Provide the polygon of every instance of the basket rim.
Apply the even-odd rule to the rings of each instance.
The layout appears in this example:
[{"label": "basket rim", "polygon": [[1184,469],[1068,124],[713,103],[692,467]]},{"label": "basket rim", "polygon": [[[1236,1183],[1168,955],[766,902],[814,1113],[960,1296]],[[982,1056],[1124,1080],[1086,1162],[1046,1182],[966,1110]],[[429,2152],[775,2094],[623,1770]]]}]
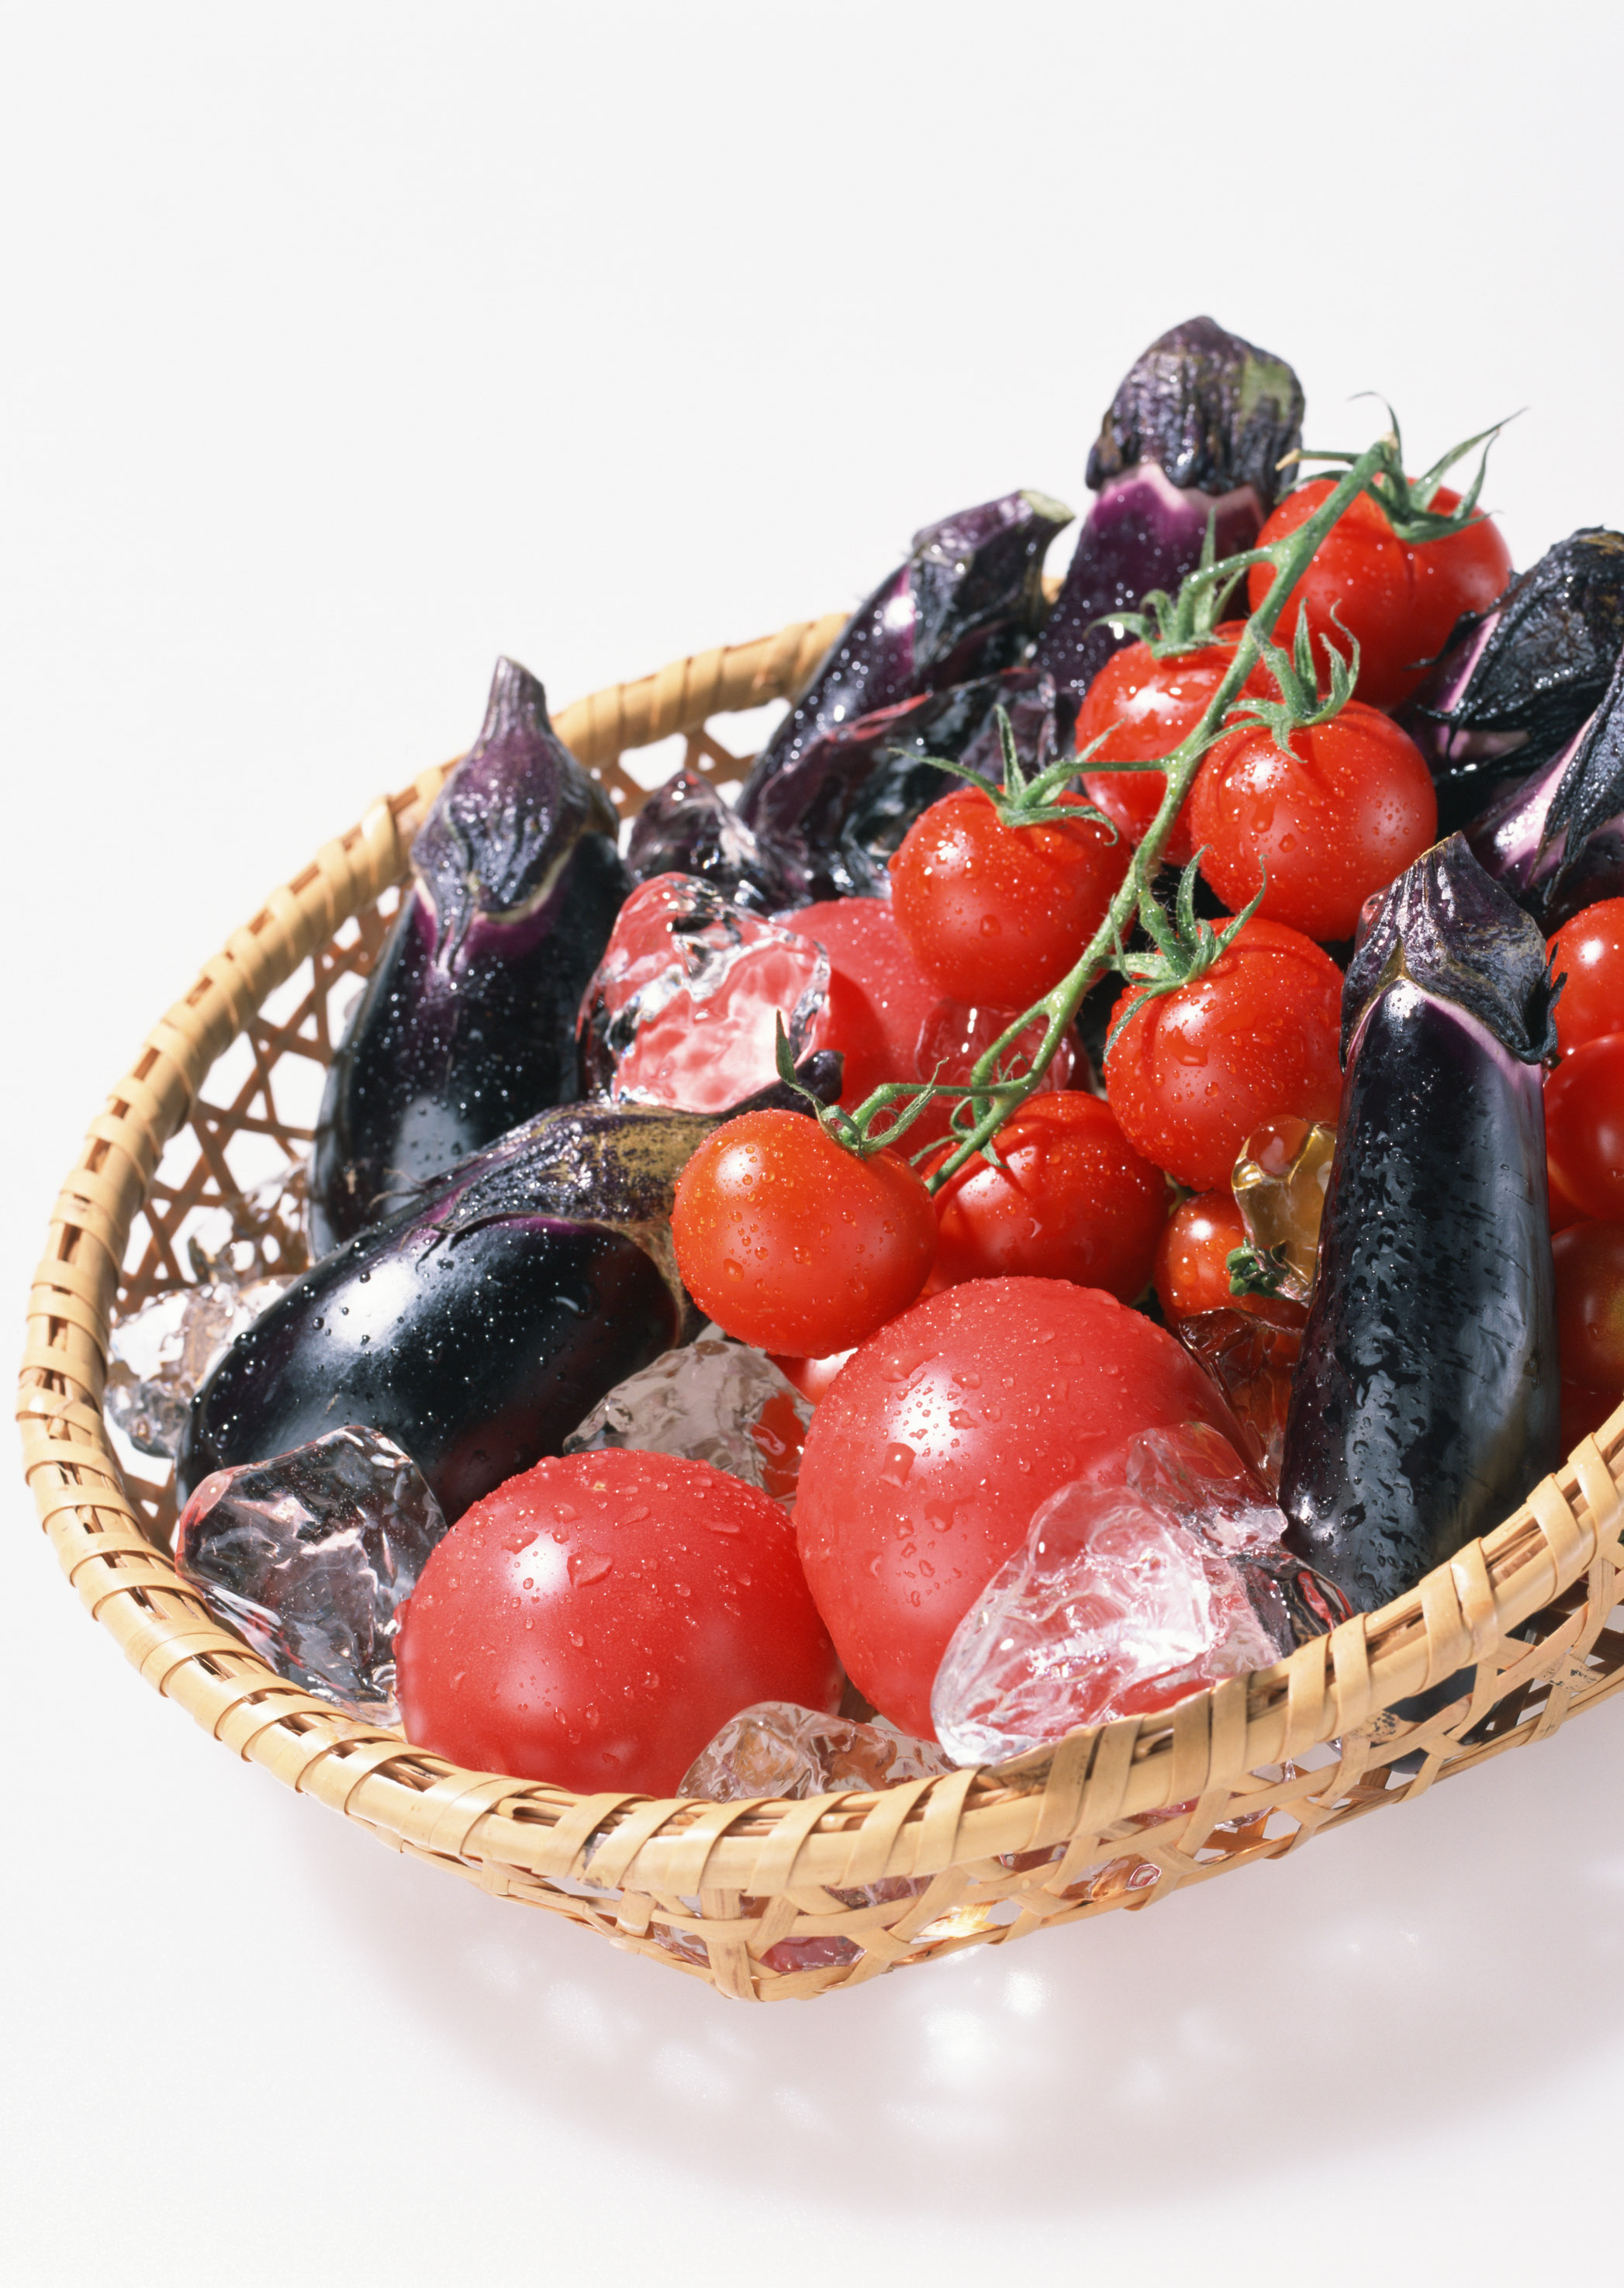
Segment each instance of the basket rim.
[{"label": "basket rim", "polygon": [[[968,1768],[883,1791],[728,1802],[623,1793],[589,1794],[457,1766],[291,1686],[220,1625],[142,1530],[100,1416],[112,1307],[130,1230],[168,1141],[183,1124],[210,1067],[273,989],[343,925],[408,875],[411,835],[454,764],[445,763],[374,806],[259,908],[158,1023],[94,1120],[58,1200],[31,1295],[18,1398],[26,1476],[66,1574],[147,1680],[241,1755],[373,1828],[386,1842],[472,1872],[487,1862],[548,1881],[712,1898],[936,1873],[964,1862],[1041,1850],[1116,1821],[1194,1802],[1185,1848],[1243,1774],[1292,1760],[1360,1732],[1398,1736],[1412,1728],[1391,1707],[1467,1670],[1593,1568],[1620,1562],[1624,1403],[1493,1532],[1465,1547],[1406,1593],[1264,1669],[1192,1695],[1161,1713],[1087,1728],[1002,1765]],[[558,716],[558,733],[627,808],[644,794],[618,767],[620,753],[796,689],[845,623],[837,613],[685,660],[575,703]],[[1507,1744],[1495,1741],[1451,1766],[1458,1769]]]}]

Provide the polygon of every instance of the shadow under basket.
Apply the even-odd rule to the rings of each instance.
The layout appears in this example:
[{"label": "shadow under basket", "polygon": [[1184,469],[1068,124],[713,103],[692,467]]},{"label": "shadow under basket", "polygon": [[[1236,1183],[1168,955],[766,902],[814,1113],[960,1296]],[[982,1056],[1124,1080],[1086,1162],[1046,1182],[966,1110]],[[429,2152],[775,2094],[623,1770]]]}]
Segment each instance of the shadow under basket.
[{"label": "shadow under basket", "polygon": [[[43,1523],[82,1600],[149,1681],[231,1749],[402,1849],[508,1899],[547,1908],[741,1999],[805,1998],[962,1949],[1160,1900],[1178,1888],[1295,1849],[1326,1831],[1548,1734],[1624,1683],[1623,1406],[1503,1523],[1381,1611],[1358,1617],[1274,1666],[1192,1696],[1168,1712],[1087,1729],[1005,1765],[812,1800],[731,1803],[594,1795],[461,1768],[330,1707],[282,1680],[218,1624],[170,1562],[171,1488],[121,1467],[102,1417],[110,1316],[196,1277],[195,1233],[224,1224],[274,1164],[305,1152],[331,1046],[397,906],[412,837],[449,765],[376,806],[254,914],[157,1026],[97,1117],[59,1199],[33,1294],[20,1395],[26,1469]],[[725,784],[746,768],[709,727],[713,718],[784,697],[804,682],[843,622],[836,614],[752,643],[701,655],[571,706],[557,719],[560,734],[628,815],[645,798],[622,756],[680,733],[689,766]]]}]

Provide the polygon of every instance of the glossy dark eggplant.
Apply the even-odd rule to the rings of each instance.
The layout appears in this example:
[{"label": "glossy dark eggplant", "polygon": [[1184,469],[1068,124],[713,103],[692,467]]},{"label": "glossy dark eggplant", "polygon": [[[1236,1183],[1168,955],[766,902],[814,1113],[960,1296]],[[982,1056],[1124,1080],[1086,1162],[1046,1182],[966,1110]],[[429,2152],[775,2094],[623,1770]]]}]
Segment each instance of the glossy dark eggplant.
[{"label": "glossy dark eggplant", "polygon": [[312,1157],[310,1213],[313,1248],[322,1253],[392,1210],[414,1187],[482,1148],[536,1110],[576,1096],[574,1014],[630,885],[617,851],[618,822],[611,802],[553,734],[541,683],[508,659],[498,662],[481,735],[441,790],[412,846],[414,882],[329,1070]]},{"label": "glossy dark eggplant", "polygon": [[1514,581],[1493,612],[1463,623],[1437,668],[1396,718],[1425,756],[1440,794],[1441,813],[1466,822],[1509,777],[1528,777],[1573,739],[1601,701],[1624,645],[1624,534],[1591,527],[1573,533]]},{"label": "glossy dark eggplant", "polygon": [[1144,352],[1118,389],[1089,459],[1086,481],[1099,496],[1083,524],[1062,590],[1038,640],[1033,661],[1080,698],[1112,652],[1129,639],[1099,624],[1103,615],[1137,608],[1155,588],[1173,595],[1199,562],[1210,516],[1220,558],[1249,548],[1288,481],[1277,467],[1281,457],[1300,445],[1304,395],[1291,367],[1201,316],[1174,328]]},{"label": "glossy dark eggplant", "polygon": [[1348,973],[1343,1004],[1345,1080],[1338,1138],[1321,1227],[1318,1276],[1288,1410],[1279,1492],[1289,1547],[1335,1582],[1359,1609],[1386,1602],[1510,1513],[1559,1458],[1559,1398],[1540,1062],[1554,1045],[1543,940],[1538,928],[1477,866],[1458,834],[1420,858],[1376,902]]},{"label": "glossy dark eggplant", "polygon": [[1000,671],[1019,660],[1044,618],[1042,567],[1049,544],[1072,520],[1070,510],[1036,492],[1020,492],[958,513],[916,534],[907,560],[859,607],[801,696],[757,758],[739,800],[739,815],[767,838],[807,841],[824,777],[815,752],[830,730],[878,709]]},{"label": "glossy dark eggplant", "polygon": [[[699,1329],[676,1268],[668,1225],[677,1174],[719,1116],[645,1108],[570,1105],[546,1111],[428,1187],[391,1217],[359,1235],[298,1278],[225,1354],[194,1399],[177,1470],[183,1499],[213,1469],[268,1459],[347,1423],[378,1431],[411,1456],[450,1521],[503,1481],[551,1453],[615,1384]],[[801,1079],[828,1103],[838,1099],[841,1060],[825,1052],[800,1068]],[[778,1087],[750,1101],[805,1106]]]},{"label": "glossy dark eggplant", "polygon": [[1528,911],[1549,935],[1590,902],[1624,894],[1624,658],[1621,653],[1599,704],[1574,736],[1548,763],[1504,791],[1469,831],[1468,839],[1481,865]]},{"label": "glossy dark eggplant", "polygon": [[637,883],[672,871],[701,878],[733,904],[764,915],[805,903],[817,895],[796,856],[755,834],[711,784],[692,771],[682,770],[653,794],[633,822],[627,854],[628,870]]},{"label": "glossy dark eggplant", "polygon": [[887,862],[920,813],[961,781],[939,764],[954,760],[1001,785],[1003,760],[994,712],[1001,704],[1009,714],[1018,752],[1029,774],[1070,745],[1078,706],[1072,694],[1058,702],[1051,678],[1030,667],[1018,667],[938,692],[929,692],[834,727],[804,751],[799,776],[812,800],[799,828],[767,846],[781,851],[806,886],[796,902],[850,895],[890,898]]}]

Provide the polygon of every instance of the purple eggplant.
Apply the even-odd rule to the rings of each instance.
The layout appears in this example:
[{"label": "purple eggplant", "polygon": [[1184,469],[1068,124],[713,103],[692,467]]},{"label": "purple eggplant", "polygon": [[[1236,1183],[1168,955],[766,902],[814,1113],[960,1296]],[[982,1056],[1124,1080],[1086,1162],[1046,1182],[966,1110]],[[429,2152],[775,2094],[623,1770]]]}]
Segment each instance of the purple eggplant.
[{"label": "purple eggplant", "polygon": [[1042,494],[1021,491],[948,518],[916,534],[907,560],[864,601],[842,632],[808,687],[757,758],[739,801],[739,815],[770,840],[805,845],[819,832],[818,807],[826,773],[819,755],[828,731],[880,708],[1001,671],[1019,660],[1044,617],[1042,566],[1049,544],[1072,520],[1071,512]]},{"label": "purple eggplant", "polygon": [[849,895],[890,898],[888,861],[919,814],[962,780],[939,766],[955,761],[1001,785],[1003,759],[994,711],[1001,705],[1009,715],[1022,764],[1033,772],[1070,746],[1078,708],[1072,694],[1058,699],[1051,677],[1029,667],[1018,667],[879,709],[833,727],[803,751],[800,784],[816,798],[801,826],[763,846],[780,852],[804,886],[796,903]]},{"label": "purple eggplant", "polygon": [[[177,1470],[183,1499],[214,1469],[267,1460],[346,1424],[378,1431],[411,1456],[450,1521],[504,1480],[551,1453],[612,1386],[698,1330],[699,1321],[678,1280],[668,1226],[677,1177],[718,1116],[650,1108],[571,1105],[547,1110],[429,1186],[386,1219],[361,1232],[298,1278],[224,1355],[194,1400]],[[827,1103],[839,1097],[841,1059],[826,1052],[805,1061],[798,1077]],[[776,1087],[750,1100],[805,1109],[804,1101]]]},{"label": "purple eggplant", "polygon": [[795,854],[757,836],[711,784],[692,771],[683,769],[654,793],[633,822],[626,856],[632,879],[639,883],[663,873],[677,872],[701,878],[733,904],[764,915],[809,902],[816,894]]},{"label": "purple eggplant", "polygon": [[1426,853],[1376,901],[1347,974],[1343,1004],[1344,1084],[1340,1127],[1321,1227],[1318,1276],[1287,1415],[1279,1493],[1290,1549],[1335,1581],[1358,1609],[1371,1609],[1398,1594],[1511,1512],[1559,1457],[1559,1394],[1540,1063],[1554,1045],[1544,943],[1538,927],[1477,864],[1459,834]]},{"label": "purple eggplant", "polygon": [[533,1113],[578,1094],[574,1027],[582,993],[598,962],[630,883],[618,853],[614,808],[552,732],[542,685],[519,664],[498,661],[481,735],[441,790],[412,846],[415,880],[329,1070],[313,1151],[309,1215],[314,1251],[324,1252],[390,1212],[416,1186],[493,1141]]},{"label": "purple eggplant", "polygon": [[1137,609],[1153,589],[1173,594],[1199,563],[1209,518],[1214,520],[1219,557],[1249,549],[1286,484],[1277,464],[1300,445],[1304,395],[1291,367],[1201,316],[1173,328],[1144,353],[1120,385],[1089,457],[1085,481],[1099,496],[1082,526],[1060,594],[1039,639],[1033,663],[1052,673],[1058,688],[1082,695],[1107,657],[1128,639],[1100,624],[1104,615]]},{"label": "purple eggplant", "polygon": [[1396,718],[1424,754],[1438,787],[1444,814],[1457,814],[1462,824],[1481,809],[1493,789],[1512,775],[1525,779],[1572,741],[1601,701],[1624,643],[1624,534],[1588,527],[1558,544],[1510,585],[1493,611],[1462,623],[1434,671]]},{"label": "purple eggplant", "polygon": [[1470,846],[1484,869],[1517,901],[1548,934],[1596,900],[1624,894],[1624,652],[1620,654],[1596,710],[1547,764],[1507,789],[1469,830]]}]

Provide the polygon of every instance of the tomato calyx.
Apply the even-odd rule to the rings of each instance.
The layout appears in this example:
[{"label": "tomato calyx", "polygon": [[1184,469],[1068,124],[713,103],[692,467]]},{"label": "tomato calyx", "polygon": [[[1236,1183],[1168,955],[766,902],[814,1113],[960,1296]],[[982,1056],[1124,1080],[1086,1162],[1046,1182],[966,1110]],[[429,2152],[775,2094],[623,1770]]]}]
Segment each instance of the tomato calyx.
[{"label": "tomato calyx", "polygon": [[1359,668],[1359,643],[1344,626],[1333,607],[1332,618],[1347,639],[1349,650],[1345,655],[1322,636],[1321,643],[1329,668],[1329,688],[1326,695],[1319,695],[1307,619],[1299,616],[1292,652],[1265,638],[1259,645],[1260,657],[1281,694],[1277,701],[1254,697],[1231,711],[1226,728],[1253,722],[1269,730],[1279,751],[1292,755],[1292,734],[1326,725],[1342,711],[1353,694]]},{"label": "tomato calyx", "polygon": [[1230,1251],[1226,1258],[1230,1292],[1237,1297],[1247,1296],[1279,1297],[1290,1271],[1284,1243],[1260,1249],[1248,1242]]},{"label": "tomato calyx", "polygon": [[1114,949],[1114,965],[1137,990],[1122,1005],[1105,1039],[1107,1053],[1126,1025],[1147,1002],[1174,992],[1204,974],[1222,957],[1244,925],[1253,918],[1267,889],[1267,880],[1249,902],[1219,929],[1196,914],[1193,898],[1203,851],[1198,851],[1180,877],[1171,919],[1159,899],[1148,894],[1141,902],[1138,919],[1153,941],[1150,948],[1127,950],[1119,937]]},{"label": "tomato calyx", "polygon": [[1040,735],[1040,768],[1028,779],[1022,769],[1009,711],[1000,703],[993,711],[999,739],[1003,775],[1002,785],[994,785],[977,772],[958,762],[941,757],[928,758],[933,766],[963,780],[986,795],[1002,826],[1011,829],[1090,822],[1106,827],[1113,841],[1120,838],[1115,824],[1096,807],[1074,796],[1059,799],[1069,783],[1077,776],[1094,751],[1092,746],[1081,755],[1071,755],[1043,763],[1043,750],[1052,737],[1052,723],[1045,723]]},{"label": "tomato calyx", "polygon": [[[1390,404],[1377,395],[1389,418],[1389,432],[1378,441],[1382,457],[1362,488],[1383,511],[1398,540],[1414,545],[1453,536],[1472,522],[1485,474],[1488,450],[1511,416],[1453,447],[1418,479],[1408,478],[1404,471],[1399,423]],[[1475,477],[1452,512],[1435,512],[1430,505],[1447,473],[1478,446],[1482,448]],[[1287,462],[1311,461],[1351,466],[1362,457],[1344,451],[1303,449],[1285,457]]]},{"label": "tomato calyx", "polygon": [[1174,597],[1159,589],[1146,592],[1140,610],[1109,612],[1093,624],[1109,626],[1114,633],[1133,635],[1160,661],[1205,649],[1213,645],[1234,592],[1254,565],[1271,560],[1267,552],[1249,550],[1219,560],[1216,555],[1216,512],[1209,512],[1198,567],[1185,577]]},{"label": "tomato calyx", "polygon": [[[860,1161],[892,1148],[936,1096],[958,1099],[952,1121],[955,1132],[967,1133],[982,1121],[995,1104],[1000,1116],[1031,1092],[1026,1076],[999,1076],[976,1082],[972,1091],[962,1082],[898,1082],[881,1084],[852,1113],[837,1104],[826,1104],[799,1080],[780,1013],[776,1019],[775,1056],[780,1081],[805,1103],[806,1108],[834,1143]],[[924,1157],[940,1148],[939,1137],[914,1157]],[[962,1127],[959,1115],[969,1109],[970,1125]]]}]

